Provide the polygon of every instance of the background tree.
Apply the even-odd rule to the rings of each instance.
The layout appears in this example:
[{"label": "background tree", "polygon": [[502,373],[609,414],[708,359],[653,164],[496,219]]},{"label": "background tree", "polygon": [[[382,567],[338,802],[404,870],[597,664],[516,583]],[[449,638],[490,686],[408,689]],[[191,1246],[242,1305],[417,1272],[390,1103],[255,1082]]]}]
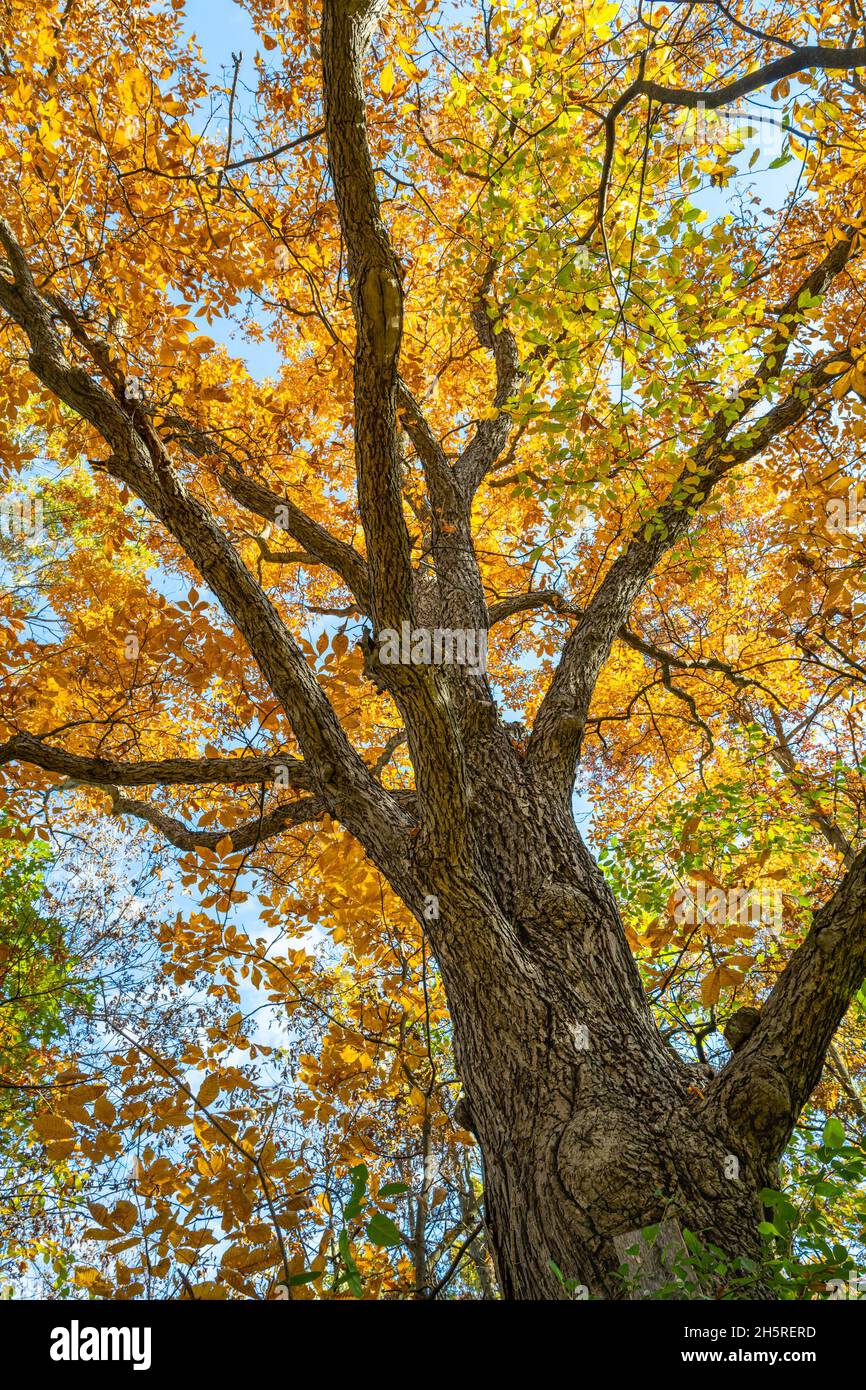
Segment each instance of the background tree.
[{"label": "background tree", "polygon": [[[861,848],[863,655],[862,506],[862,15],[854,8],[639,7],[588,3],[451,10],[326,0],[320,17],[306,5],[248,6],[263,47],[250,93],[235,59],[224,93],[213,93],[173,10],[7,4],[2,38],[6,423],[0,460],[19,486],[41,468],[54,525],[4,599],[7,673],[1,710],[15,812],[33,818],[59,780],[68,823],[96,802],[155,831],[181,852],[182,885],[199,900],[163,941],[177,988],[219,969],[213,1008],[226,1004],[244,948],[228,918],[254,892],[266,923],[323,919],[356,977],[328,982],[328,1010],[374,1043],[349,1050],[381,1067],[390,1027],[423,1051],[405,1102],[421,1128],[475,1133],[483,1160],[485,1229],[505,1297],[557,1296],[574,1280],[603,1297],[623,1291],[617,1270],[642,1228],[663,1223],[669,1264],[683,1232],[746,1272],[762,1259],[762,1212],[795,1125],[827,1066],[856,1115],[858,1018],[832,1042],[866,972],[866,856]],[[248,1186],[270,1221],[262,1265],[304,1282],[322,1269],[292,1265],[271,1180],[288,1176],[257,1117],[247,1142],[209,1110],[220,1092],[246,1086],[222,1052],[212,1073],[200,1040],[167,1058],[133,1034],[120,1076],[145,1065],[206,1149],[221,1149],[223,1231],[257,1229]],[[476,1185],[466,1176],[460,1218],[433,1232],[430,1151],[423,1143],[411,1231],[395,1236],[359,1162],[350,1165],[342,1225],[329,1216],[317,1260],[336,1242],[337,1287],[359,1288],[350,1224],[363,1213],[373,1261],[406,1236],[417,1290],[438,1281],[460,1229],[472,1236]],[[490,636],[488,671],[381,660],[384,635],[404,626]],[[138,1181],[168,1244],[178,1203],[189,1234],[207,1208],[154,1149]],[[246,331],[279,349],[280,369],[263,385],[194,323],[245,314]],[[447,1002],[463,1101],[443,1103],[426,966],[434,955]],[[751,188],[749,137],[722,114],[751,97],[780,139],[773,169]],[[593,792],[609,883],[576,828],[575,775]],[[723,906],[684,921],[667,872],[718,891]],[[741,921],[727,894],[770,885],[783,909]],[[316,1119],[331,1122],[348,1096],[331,1065]],[[276,984],[266,948],[244,962],[253,988]],[[731,1021],[723,1051],[717,1024],[741,1002],[761,1008]],[[132,1210],[103,1213],[120,1244]],[[226,1263],[245,1293],[243,1249]],[[214,1020],[218,1052],[238,1022]],[[179,1065],[206,1072],[194,1094]],[[396,917],[402,945],[383,944]]]}]

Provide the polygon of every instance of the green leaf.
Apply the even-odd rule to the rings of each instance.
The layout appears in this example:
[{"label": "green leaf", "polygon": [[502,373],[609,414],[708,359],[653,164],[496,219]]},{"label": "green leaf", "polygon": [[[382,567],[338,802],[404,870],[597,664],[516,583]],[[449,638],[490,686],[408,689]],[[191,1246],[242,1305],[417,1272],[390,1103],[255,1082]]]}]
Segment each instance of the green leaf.
[{"label": "green leaf", "polygon": [[363,1163],[352,1168],[350,1172],[353,1182],[353,1189],[349,1201],[344,1210],[344,1219],[348,1221],[358,1216],[363,1208],[368,1179],[368,1169]]},{"label": "green leaf", "polygon": [[383,1213],[378,1212],[373,1215],[367,1226],[366,1231],[369,1240],[375,1245],[381,1247],[391,1247],[401,1243],[402,1238],[398,1229],[392,1220]]},{"label": "green leaf", "polygon": [[825,1124],[823,1132],[823,1143],[826,1148],[833,1149],[839,1149],[845,1142],[845,1132],[844,1127],[839,1119],[835,1117],[831,1117]]},{"label": "green leaf", "polygon": [[409,1191],[409,1185],[404,1183],[389,1183],[379,1189],[379,1197],[384,1198],[401,1195]]},{"label": "green leaf", "polygon": [[344,1282],[354,1297],[361,1298],[363,1294],[363,1283],[359,1271],[352,1254],[348,1233],[344,1227],[340,1232],[338,1243],[339,1251],[345,1267],[345,1273],[340,1273],[335,1283],[338,1289]]}]

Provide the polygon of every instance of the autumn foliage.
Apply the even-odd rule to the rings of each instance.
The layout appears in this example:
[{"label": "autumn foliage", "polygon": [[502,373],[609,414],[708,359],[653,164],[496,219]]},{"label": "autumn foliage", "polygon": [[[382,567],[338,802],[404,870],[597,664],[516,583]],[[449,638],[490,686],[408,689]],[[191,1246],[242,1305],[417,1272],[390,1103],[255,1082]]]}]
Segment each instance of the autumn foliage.
[{"label": "autumn foliage", "polygon": [[[0,1055],[5,1144],[0,1256],[6,1279],[110,1298],[493,1297],[497,1277],[484,1245],[481,1160],[459,1100],[448,1003],[425,922],[395,891],[329,795],[327,755],[313,775],[305,724],[292,717],[265,617],[244,618],[247,581],[268,600],[370,779],[409,818],[420,779],[399,701],[368,677],[378,566],[356,480],[355,305],[325,132],[319,7],[247,0],[255,48],[217,74],[206,66],[180,3],[4,0],[0,9],[0,187],[2,191],[0,460],[3,496],[42,500],[39,535],[2,534],[3,869],[16,875],[0,901]],[[460,526],[432,520],[433,471],[502,436],[471,500],[471,534],[489,622],[488,679],[521,761],[565,642],[631,536],[653,541],[670,495],[689,524],[657,558],[600,666],[582,735],[577,812],[611,885],[661,1031],[687,1060],[721,1066],[730,1015],[763,1000],[863,845],[866,687],[864,261],[866,65],[808,65],[714,111],[665,99],[662,89],[716,89],[810,44],[843,49],[863,40],[860,4],[632,6],[598,0],[445,7],[421,0],[382,11],[364,67],[369,149],[384,223],[402,269],[397,465],[408,558],[420,596]],[[866,998],[854,998],[784,1160],[777,1227],[793,1230],[783,1275],[799,1293],[849,1266],[863,1227]],[[207,536],[187,546],[174,504],[157,498],[164,459],[178,504],[212,520],[239,563],[206,573]],[[109,410],[132,423],[156,461],[152,492],[116,461]],[[51,927],[25,940],[12,929],[27,883],[29,909]],[[746,891],[764,906],[738,915],[724,906]],[[51,356],[58,344],[73,375],[61,382]],[[681,911],[700,890],[705,913]]]}]

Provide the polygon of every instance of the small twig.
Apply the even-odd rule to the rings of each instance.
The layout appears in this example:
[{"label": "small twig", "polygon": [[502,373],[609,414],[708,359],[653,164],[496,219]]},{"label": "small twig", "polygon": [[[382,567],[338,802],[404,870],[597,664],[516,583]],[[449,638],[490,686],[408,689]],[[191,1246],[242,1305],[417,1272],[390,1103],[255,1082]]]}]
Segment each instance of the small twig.
[{"label": "small twig", "polygon": [[424,1295],[426,1289],[426,1298],[433,1300],[445,1288],[455,1273],[464,1256],[472,1244],[483,1231],[483,1221],[479,1221],[459,1248],[445,1275],[433,1286],[421,1286],[415,1290],[416,1294]]},{"label": "small twig", "polygon": [[215,202],[219,202],[221,197],[223,179],[228,168],[231,152],[233,136],[233,126],[234,108],[240,65],[243,58],[243,51],[236,54],[232,53],[234,68],[229,102],[228,123],[226,146],[222,169],[218,176]]}]

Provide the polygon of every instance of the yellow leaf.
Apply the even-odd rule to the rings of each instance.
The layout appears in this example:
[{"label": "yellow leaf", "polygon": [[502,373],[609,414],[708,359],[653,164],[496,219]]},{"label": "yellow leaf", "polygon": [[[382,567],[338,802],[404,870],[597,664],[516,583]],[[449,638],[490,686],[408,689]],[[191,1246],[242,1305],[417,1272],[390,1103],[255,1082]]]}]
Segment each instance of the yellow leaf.
[{"label": "yellow leaf", "polygon": [[220,1089],[220,1079],[218,1075],[214,1073],[205,1078],[202,1084],[197,1097],[197,1101],[200,1106],[207,1107],[218,1096]]},{"label": "yellow leaf", "polygon": [[108,1126],[113,1125],[116,1115],[115,1107],[109,1102],[105,1096],[100,1096],[95,1102],[93,1108],[93,1112],[96,1119],[103,1125]]},{"label": "yellow leaf", "polygon": [[708,1007],[715,1005],[718,1001],[721,988],[726,988],[740,984],[744,978],[741,972],[730,969],[724,965],[719,965],[709,972],[701,984],[701,994],[702,1002]]},{"label": "yellow leaf", "polygon": [[72,1126],[58,1116],[50,1113],[45,1113],[34,1118],[33,1127],[42,1139],[54,1141],[67,1141],[74,1139],[74,1131]]},{"label": "yellow leaf", "polygon": [[717,966],[701,981],[701,999],[705,1006],[710,1007],[718,1002],[721,987],[720,972]]},{"label": "yellow leaf", "polygon": [[118,85],[118,93],[122,107],[128,112],[133,113],[148,102],[150,94],[150,86],[148,80],[142,72],[136,69],[129,69],[123,74]]},{"label": "yellow leaf", "polygon": [[71,1154],[75,1147],[74,1140],[67,1140],[47,1143],[45,1147],[45,1153],[50,1160],[57,1162],[61,1162],[67,1159]]},{"label": "yellow leaf", "polygon": [[111,1219],[114,1225],[124,1232],[130,1232],[137,1219],[137,1210],[134,1204],[128,1201],[122,1201],[112,1210]]}]

